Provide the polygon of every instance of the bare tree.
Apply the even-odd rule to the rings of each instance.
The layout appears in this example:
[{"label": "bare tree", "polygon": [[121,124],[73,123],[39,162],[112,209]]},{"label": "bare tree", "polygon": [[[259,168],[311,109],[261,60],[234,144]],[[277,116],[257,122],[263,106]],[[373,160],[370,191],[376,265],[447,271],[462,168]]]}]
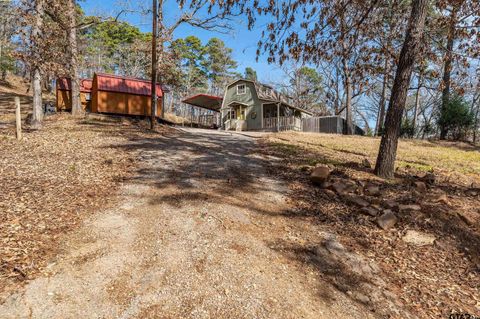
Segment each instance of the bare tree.
[{"label": "bare tree", "polygon": [[44,12],[44,0],[35,0],[33,8],[34,10],[34,20],[31,31],[31,41],[33,49],[32,56],[33,60],[31,71],[33,98],[33,113],[31,125],[35,128],[40,128],[43,118],[42,95],[42,88],[41,84],[42,78],[39,62],[41,59],[40,55],[41,53],[39,49],[40,47],[39,42],[41,41],[42,35],[41,31],[43,26]]},{"label": "bare tree", "polygon": [[81,105],[80,94],[80,90],[78,62],[78,53],[77,30],[77,21],[76,6],[77,8],[76,0],[67,0],[67,14],[69,23],[68,28],[68,39],[70,55],[70,66],[71,70],[70,73],[71,77],[72,111],[71,111],[73,116],[80,116],[84,113]]},{"label": "bare tree", "polygon": [[408,90],[415,62],[420,49],[419,45],[423,35],[424,28],[429,0],[413,0],[411,5],[412,7],[409,24],[404,43],[400,56],[386,118],[385,129],[385,133],[382,138],[375,168],[375,172],[379,177],[390,178],[394,176],[394,167],[402,118],[404,110]]}]

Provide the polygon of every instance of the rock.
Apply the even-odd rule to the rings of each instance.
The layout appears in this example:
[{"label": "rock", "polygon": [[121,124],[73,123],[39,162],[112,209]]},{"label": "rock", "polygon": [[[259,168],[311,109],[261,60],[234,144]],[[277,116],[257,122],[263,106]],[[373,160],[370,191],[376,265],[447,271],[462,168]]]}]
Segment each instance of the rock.
[{"label": "rock", "polygon": [[378,210],[373,207],[364,207],[359,211],[363,214],[367,215],[374,216],[374,217],[378,215]]},{"label": "rock", "polygon": [[353,292],[352,295],[353,299],[357,300],[358,301],[363,304],[369,304],[371,300],[370,299],[370,298],[362,293],[358,292]]},{"label": "rock", "polygon": [[470,189],[466,191],[465,192],[465,193],[467,196],[474,197],[478,196],[479,192],[477,189]]},{"label": "rock", "polygon": [[436,237],[430,234],[425,233],[413,230],[408,230],[406,234],[402,237],[402,240],[407,243],[417,246],[420,246],[433,245],[436,239]]},{"label": "rock", "polygon": [[370,196],[379,196],[380,194],[380,190],[379,186],[371,184],[365,186],[364,191],[365,195]]},{"label": "rock", "polygon": [[427,188],[426,184],[424,184],[426,183],[421,181],[418,181],[414,182],[414,184],[415,190],[421,193],[422,193],[426,192]]},{"label": "rock", "polygon": [[390,210],[393,210],[397,208],[398,207],[398,203],[394,202],[396,201],[386,200],[388,201],[384,201],[383,204],[384,207]]},{"label": "rock", "polygon": [[379,227],[385,230],[387,230],[391,228],[396,224],[398,219],[397,218],[394,213],[390,210],[385,210],[383,214],[379,217],[377,219],[377,223]]},{"label": "rock", "polygon": [[314,168],[310,176],[310,180],[316,185],[320,186],[327,181],[330,175],[330,169],[327,167],[323,166],[319,166],[315,168]]},{"label": "rock", "polygon": [[320,186],[325,189],[330,189],[332,185],[333,184],[329,181],[325,181],[327,182],[322,183]]},{"label": "rock", "polygon": [[324,189],[322,190],[324,194],[328,196],[330,198],[334,198],[336,197],[336,193],[333,191],[329,189]]},{"label": "rock", "polygon": [[309,171],[313,168],[311,166],[307,165],[303,165],[299,167],[300,170],[304,172],[311,172]]},{"label": "rock", "polygon": [[363,180],[358,180],[357,183],[360,187],[364,187],[368,184]]},{"label": "rock", "polygon": [[370,205],[370,203],[359,196],[351,195],[349,196],[344,196],[344,198],[348,203],[361,207],[366,207]]},{"label": "rock", "polygon": [[348,186],[343,183],[339,181],[335,181],[331,186],[331,189],[337,193],[340,194],[342,194],[346,192],[347,187]]},{"label": "rock", "polygon": [[428,185],[432,185],[435,184],[436,178],[434,174],[432,173],[426,173],[420,180],[424,182]]},{"label": "rock", "polygon": [[318,262],[333,269],[338,269],[344,267],[355,274],[370,279],[374,281],[377,276],[375,275],[381,272],[379,266],[373,261],[367,260],[360,255],[350,251],[336,239],[334,235],[327,233],[327,237],[323,240],[321,245],[316,248],[315,253]]},{"label": "rock", "polygon": [[437,195],[433,200],[433,202],[438,203],[444,204],[449,206],[451,205],[449,199],[448,201],[448,196],[445,194],[439,194],[441,195]]},{"label": "rock", "polygon": [[370,161],[366,158],[364,160],[363,158],[362,165],[364,167],[370,169],[372,168],[372,165]]},{"label": "rock", "polygon": [[441,240],[435,240],[435,242],[434,243],[437,248],[443,250],[447,250],[448,248],[448,244],[445,240],[439,239]]},{"label": "rock", "polygon": [[366,200],[370,202],[372,206],[376,206],[380,207],[380,206],[382,202],[380,198],[378,197],[370,197]]},{"label": "rock", "polygon": [[477,213],[472,211],[457,211],[457,214],[467,225],[472,226],[479,222],[480,220],[480,214]]},{"label": "rock", "polygon": [[421,211],[421,206],[413,204],[411,205],[399,205],[398,208],[399,212],[412,211]]}]

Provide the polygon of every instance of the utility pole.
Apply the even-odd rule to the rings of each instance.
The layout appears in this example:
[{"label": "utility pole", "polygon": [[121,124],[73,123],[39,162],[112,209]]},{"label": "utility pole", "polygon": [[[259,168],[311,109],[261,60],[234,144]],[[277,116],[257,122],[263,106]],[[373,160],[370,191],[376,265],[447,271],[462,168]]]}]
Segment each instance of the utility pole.
[{"label": "utility pole", "polygon": [[157,104],[157,62],[157,41],[158,27],[157,0],[153,0],[153,21],[152,44],[152,68],[151,101],[151,115],[150,119],[151,129],[152,131],[155,127],[155,119]]}]

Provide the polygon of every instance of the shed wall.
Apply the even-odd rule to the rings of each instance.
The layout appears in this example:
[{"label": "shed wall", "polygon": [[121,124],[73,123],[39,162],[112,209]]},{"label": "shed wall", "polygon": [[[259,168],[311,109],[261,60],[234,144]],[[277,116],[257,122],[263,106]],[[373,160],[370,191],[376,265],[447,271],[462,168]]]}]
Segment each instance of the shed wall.
[{"label": "shed wall", "polygon": [[[123,93],[99,91],[95,90],[93,98],[94,98],[94,102],[92,105],[92,112],[105,113],[132,115],[150,115],[151,111],[151,97],[147,96],[135,95]],[[158,99],[156,116],[161,116],[162,103],[162,99]]]},{"label": "shed wall", "polygon": [[[72,109],[71,92],[69,91],[61,90],[57,89],[57,93],[56,106],[57,111],[69,111]],[[80,98],[83,111],[84,109],[85,111],[88,107],[88,102],[86,99],[86,95],[84,92],[80,92]]]}]

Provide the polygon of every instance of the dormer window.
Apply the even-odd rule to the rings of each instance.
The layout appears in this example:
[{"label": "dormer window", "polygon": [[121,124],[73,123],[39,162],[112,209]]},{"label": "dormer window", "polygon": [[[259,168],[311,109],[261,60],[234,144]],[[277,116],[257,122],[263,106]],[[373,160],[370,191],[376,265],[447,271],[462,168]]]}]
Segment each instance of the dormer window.
[{"label": "dormer window", "polygon": [[246,85],[244,84],[240,84],[238,85],[237,86],[237,95],[247,94],[246,93]]}]

